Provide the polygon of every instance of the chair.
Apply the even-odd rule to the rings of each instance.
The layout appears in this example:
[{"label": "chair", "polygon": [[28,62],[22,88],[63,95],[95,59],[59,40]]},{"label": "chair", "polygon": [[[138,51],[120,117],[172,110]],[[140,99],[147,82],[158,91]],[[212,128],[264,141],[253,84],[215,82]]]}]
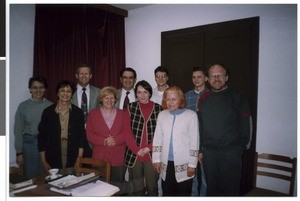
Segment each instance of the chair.
[{"label": "chair", "polygon": [[24,174],[23,168],[21,165],[20,167],[10,166],[9,169],[9,182],[12,183],[18,183],[23,181],[27,179],[25,177]]},{"label": "chair", "polygon": [[86,158],[78,157],[77,159],[76,174],[79,175],[82,173],[90,173],[94,172],[97,175],[102,175],[105,177],[105,181],[108,183],[110,183],[111,166],[110,162],[107,162],[102,160],[91,158]]},{"label": "chair", "polygon": [[9,174],[16,175],[23,175],[23,168],[22,167],[18,167],[13,166],[9,167]]},{"label": "chair", "polygon": [[293,196],[296,170],[296,166],[297,160],[296,158],[292,158],[285,156],[270,154],[264,153],[258,154],[256,151],[255,158],[255,169],[254,174],[255,172],[255,186],[256,184],[257,175],[259,175],[267,177],[271,177],[283,180],[289,181],[290,186],[289,187],[289,193],[283,193],[261,188],[256,187],[250,191],[247,195],[248,196]]}]

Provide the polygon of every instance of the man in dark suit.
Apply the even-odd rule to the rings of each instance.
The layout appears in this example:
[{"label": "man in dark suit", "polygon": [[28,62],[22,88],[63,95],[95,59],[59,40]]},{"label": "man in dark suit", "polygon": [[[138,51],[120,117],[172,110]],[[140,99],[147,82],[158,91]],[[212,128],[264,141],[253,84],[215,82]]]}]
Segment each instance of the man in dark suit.
[{"label": "man in dark suit", "polygon": [[86,117],[88,112],[95,108],[99,107],[99,98],[100,88],[98,88],[89,84],[90,81],[92,77],[91,67],[85,64],[83,64],[78,67],[75,75],[78,80],[78,82],[76,88],[77,88],[73,96],[71,101],[72,103],[80,108],[82,108],[82,95],[85,91],[87,98],[87,110]]},{"label": "man in dark suit", "polygon": [[[99,108],[99,97],[100,91],[101,89],[91,85],[89,83],[92,77],[91,67],[87,64],[83,64],[78,67],[75,75],[78,81],[75,92],[72,97],[71,102],[75,105],[82,109],[84,113],[84,120],[86,121],[88,114],[88,112],[95,108]],[[88,148],[87,146],[85,150],[84,156],[89,157],[93,156],[92,155],[92,146],[90,143]]]},{"label": "man in dark suit", "polygon": [[[127,67],[120,70],[120,80],[122,84],[122,88],[118,89],[119,95],[119,101],[117,102],[115,107],[119,108],[120,109],[124,109],[128,106],[126,104],[129,103],[133,102],[137,100],[135,96],[134,89],[133,89],[136,82],[136,79],[137,75],[135,70],[129,67]],[[126,103],[126,95],[128,98],[128,102]],[[125,102],[125,105],[124,103]]]}]

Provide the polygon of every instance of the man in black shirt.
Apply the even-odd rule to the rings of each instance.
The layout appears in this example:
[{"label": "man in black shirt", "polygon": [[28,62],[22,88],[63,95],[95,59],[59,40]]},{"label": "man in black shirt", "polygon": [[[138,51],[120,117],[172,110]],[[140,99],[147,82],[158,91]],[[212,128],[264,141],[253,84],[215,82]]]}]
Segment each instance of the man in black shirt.
[{"label": "man in black shirt", "polygon": [[219,64],[214,64],[208,68],[208,81],[211,87],[211,90],[201,96],[198,103],[199,108],[198,113],[200,132],[200,148],[199,161],[203,162],[207,185],[207,196],[223,196],[221,195],[235,196],[239,195],[240,184],[242,168],[242,155],[250,140],[250,114],[248,105],[245,97],[240,93],[228,87],[226,83],[228,79],[227,69],[223,66]]}]

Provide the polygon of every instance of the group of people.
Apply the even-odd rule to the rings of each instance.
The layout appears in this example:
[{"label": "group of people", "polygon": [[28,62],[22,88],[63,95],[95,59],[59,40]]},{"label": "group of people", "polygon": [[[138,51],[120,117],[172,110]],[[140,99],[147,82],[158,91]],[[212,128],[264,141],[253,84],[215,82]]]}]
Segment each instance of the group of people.
[{"label": "group of people", "polygon": [[44,98],[47,87],[47,81],[41,77],[30,78],[28,86],[31,94],[31,98],[21,103],[16,112],[14,129],[17,164],[23,166],[25,176],[31,178],[39,174],[43,174],[52,168],[59,168],[61,174],[73,174],[75,169],[77,157],[91,157],[111,162],[111,182],[131,186],[129,196],[204,196],[239,195],[242,166],[242,155],[250,140],[250,113],[248,104],[245,97],[240,93],[227,86],[228,72],[224,66],[219,64],[210,65],[207,71],[198,67],[193,68],[192,77],[194,88],[184,94],[180,87],[167,85],[169,74],[167,68],[160,66],[155,69],[154,74],[157,86],[153,89],[147,81],[143,80],[136,82],[137,76],[136,71],[131,68],[123,68],[120,72],[120,80],[122,85],[120,89],[110,86],[100,89],[89,84],[92,75],[91,68],[87,65],[79,66],[75,75],[78,80],[77,87],[68,81],[60,81],[56,88],[58,100],[55,104]]}]

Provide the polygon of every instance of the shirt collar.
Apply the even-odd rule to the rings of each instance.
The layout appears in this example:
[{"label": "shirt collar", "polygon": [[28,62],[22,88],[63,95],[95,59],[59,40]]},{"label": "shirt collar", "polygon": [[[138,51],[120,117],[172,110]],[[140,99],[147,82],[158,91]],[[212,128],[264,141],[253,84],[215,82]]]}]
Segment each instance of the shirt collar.
[{"label": "shirt collar", "polygon": [[[82,87],[83,88],[81,85],[77,84],[77,91],[82,91]],[[85,88],[86,88],[86,91],[89,91],[90,87],[89,83]]]}]

